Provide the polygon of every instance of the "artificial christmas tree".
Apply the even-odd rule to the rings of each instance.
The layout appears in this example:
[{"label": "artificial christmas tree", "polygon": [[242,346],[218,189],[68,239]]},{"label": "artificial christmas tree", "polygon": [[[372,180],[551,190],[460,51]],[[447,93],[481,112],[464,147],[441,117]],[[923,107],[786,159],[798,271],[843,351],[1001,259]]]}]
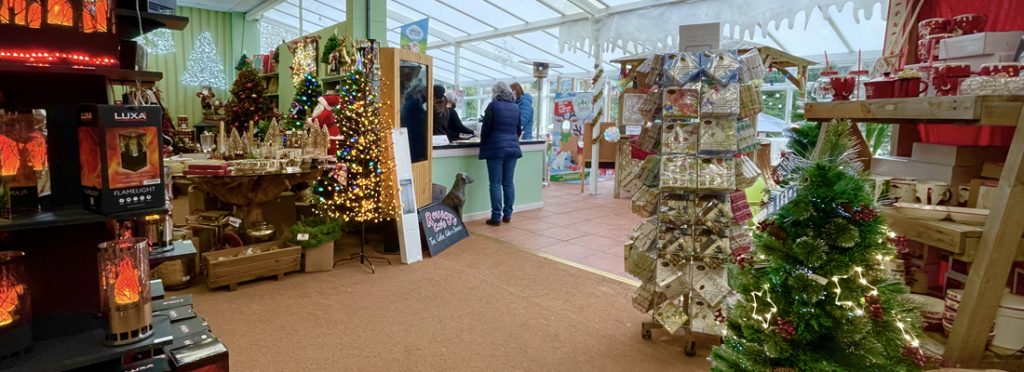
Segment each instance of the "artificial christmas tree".
[{"label": "artificial christmas tree", "polygon": [[226,78],[224,67],[214,42],[212,36],[209,32],[203,32],[198,37],[195,43],[195,46],[187,61],[186,70],[181,77],[181,81],[185,86],[199,87],[208,86],[219,89],[224,89],[227,87]]},{"label": "artificial christmas tree", "polygon": [[322,94],[322,86],[319,80],[312,73],[306,73],[301,81],[295,86],[295,97],[291,105],[289,115],[289,119],[286,123],[285,130],[300,130],[304,128],[307,115],[312,112],[318,103],[318,99]]},{"label": "artificial christmas tree", "polygon": [[820,127],[824,132],[817,146],[800,141],[794,153],[809,156],[796,160],[794,171],[786,177],[787,184],[797,188],[795,196],[774,215],[759,225],[755,250],[733,260],[740,265],[732,268],[732,285],[741,298],[729,311],[724,343],[713,350],[711,357],[714,371],[762,371],[785,370],[812,371],[904,371],[921,369],[927,361],[914,334],[919,322],[917,312],[900,297],[908,291],[905,285],[888,277],[887,263],[896,253],[890,243],[883,219],[874,211],[873,200],[859,163],[854,160],[855,150],[849,132],[849,122],[833,122]]},{"label": "artificial christmas tree", "polygon": [[241,68],[230,91],[233,97],[226,106],[227,123],[241,132],[246,132],[250,130],[249,126],[267,118],[271,115],[272,111],[270,100],[265,96],[266,91],[258,73],[250,63],[244,63],[248,59],[238,62]]}]

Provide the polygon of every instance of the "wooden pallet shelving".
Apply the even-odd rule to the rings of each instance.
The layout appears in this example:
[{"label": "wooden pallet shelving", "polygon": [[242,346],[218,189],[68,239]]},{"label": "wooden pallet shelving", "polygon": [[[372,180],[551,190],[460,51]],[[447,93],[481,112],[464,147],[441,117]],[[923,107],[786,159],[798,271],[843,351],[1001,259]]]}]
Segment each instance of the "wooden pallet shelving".
[{"label": "wooden pallet shelving", "polygon": [[[909,222],[895,218],[897,228],[901,226],[916,237],[948,250],[971,255],[972,266],[954,327],[944,349],[944,360],[951,365],[967,367],[983,366],[988,328],[970,325],[991,324],[994,320],[1013,261],[1020,254],[1021,238],[1024,233],[1024,219],[1013,217],[1013,209],[1024,204],[1024,130],[1016,130],[993,201],[988,220],[977,236],[978,231],[944,223],[923,221]],[[904,98],[824,103],[807,103],[804,116],[811,121],[827,121],[837,118],[849,119],[855,122],[867,122],[901,124],[931,124],[988,125],[1024,127],[1024,96],[965,96]],[[905,151],[909,146],[897,136],[894,146]],[[899,134],[907,132],[901,128]]]}]

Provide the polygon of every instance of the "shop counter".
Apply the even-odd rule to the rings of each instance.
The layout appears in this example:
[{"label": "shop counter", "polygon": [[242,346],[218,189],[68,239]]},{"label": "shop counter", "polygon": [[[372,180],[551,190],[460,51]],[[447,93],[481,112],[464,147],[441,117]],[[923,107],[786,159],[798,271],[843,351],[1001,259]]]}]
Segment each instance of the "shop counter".
[{"label": "shop counter", "polygon": [[[433,147],[432,179],[434,183],[440,184],[450,189],[457,173],[465,171],[475,182],[466,186],[466,203],[463,210],[464,220],[472,220],[489,218],[490,210],[490,203],[486,162],[478,159],[479,143],[457,143]],[[530,140],[520,142],[523,155],[517,163],[515,174],[515,184],[516,198],[514,210],[519,211],[539,208],[543,205],[542,200],[543,160],[547,145],[545,140]]]}]

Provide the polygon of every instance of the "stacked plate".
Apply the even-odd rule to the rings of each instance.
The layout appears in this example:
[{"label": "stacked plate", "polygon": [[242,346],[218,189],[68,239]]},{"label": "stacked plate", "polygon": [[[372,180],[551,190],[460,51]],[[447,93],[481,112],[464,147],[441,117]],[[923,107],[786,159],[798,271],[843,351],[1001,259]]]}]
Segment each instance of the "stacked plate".
[{"label": "stacked plate", "polygon": [[945,304],[943,299],[917,294],[908,294],[903,297],[920,306],[924,329],[927,331],[933,331],[937,332],[942,330]]},{"label": "stacked plate", "polygon": [[[952,330],[953,326],[959,307],[963,293],[963,290],[959,289],[949,289],[946,293],[944,315],[942,320],[943,334],[948,337]],[[986,346],[992,342],[996,335],[995,324],[994,322],[988,337]]]}]

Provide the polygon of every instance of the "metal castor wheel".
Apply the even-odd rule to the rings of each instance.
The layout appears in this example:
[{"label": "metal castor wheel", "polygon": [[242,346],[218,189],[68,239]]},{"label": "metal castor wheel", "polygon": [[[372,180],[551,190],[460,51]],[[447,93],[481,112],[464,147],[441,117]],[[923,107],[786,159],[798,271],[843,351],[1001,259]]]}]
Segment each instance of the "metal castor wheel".
[{"label": "metal castor wheel", "polygon": [[651,340],[652,338],[652,334],[651,330],[647,329],[643,329],[645,330],[642,330],[642,339],[647,340]]},{"label": "metal castor wheel", "polygon": [[692,340],[691,340],[688,345],[684,350],[684,354],[691,357],[696,355],[696,342]]}]

